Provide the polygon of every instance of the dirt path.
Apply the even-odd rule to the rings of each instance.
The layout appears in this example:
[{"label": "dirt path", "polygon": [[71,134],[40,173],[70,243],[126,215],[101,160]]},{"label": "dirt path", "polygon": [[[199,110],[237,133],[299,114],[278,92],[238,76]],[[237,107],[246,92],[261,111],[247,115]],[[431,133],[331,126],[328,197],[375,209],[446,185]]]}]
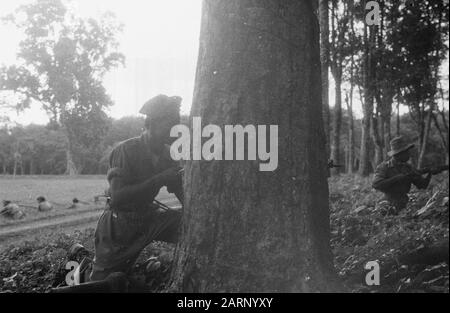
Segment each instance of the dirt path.
[{"label": "dirt path", "polygon": [[22,223],[18,225],[11,225],[5,226],[0,229],[0,249],[10,244],[29,239],[31,239],[36,236],[40,236],[45,232],[55,231],[68,232],[70,227],[72,231],[78,229],[84,229],[95,225],[95,224],[102,212],[101,208],[83,212],[76,212],[73,214],[51,218],[44,220],[31,221],[27,223]]},{"label": "dirt path", "polygon": [[[0,250],[1,250],[11,244],[16,244],[21,241],[28,240],[48,232],[62,232],[69,233],[78,230],[83,230],[87,228],[94,227],[103,210],[102,208],[93,208],[88,210],[76,211],[67,215],[57,215],[43,219],[33,220],[26,222],[20,222],[15,224],[5,225],[0,227]],[[170,207],[178,207],[179,203],[177,199],[171,195],[165,193],[157,197],[158,200]]]}]

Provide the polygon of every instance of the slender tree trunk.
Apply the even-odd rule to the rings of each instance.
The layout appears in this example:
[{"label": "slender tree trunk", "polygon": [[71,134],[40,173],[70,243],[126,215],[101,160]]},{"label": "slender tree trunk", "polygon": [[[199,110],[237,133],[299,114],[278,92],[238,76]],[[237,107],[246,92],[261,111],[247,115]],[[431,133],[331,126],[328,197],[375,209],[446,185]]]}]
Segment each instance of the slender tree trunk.
[{"label": "slender tree trunk", "polygon": [[73,156],[70,148],[69,147],[66,151],[66,175],[73,176],[77,175],[77,169],[73,160]]},{"label": "slender tree trunk", "polygon": [[319,0],[319,11],[320,33],[321,64],[322,84],[322,101],[325,131],[327,143],[327,155],[330,155],[330,119],[329,96],[329,83],[328,79],[329,67],[329,57],[330,53],[329,34],[329,0]]},{"label": "slender tree trunk", "polygon": [[370,132],[373,113],[373,96],[371,95],[369,83],[370,75],[370,71],[369,67],[370,63],[370,49],[368,39],[367,24],[364,27],[364,59],[363,70],[364,98],[363,109],[362,130],[360,150],[359,165],[359,171],[358,171],[361,176],[368,176],[371,170],[370,159],[370,143],[371,139]]},{"label": "slender tree trunk", "polygon": [[174,291],[207,292],[287,292],[336,291],[330,245],[326,144],[322,118],[319,31],[315,13],[317,1],[269,1],[209,0],[203,2],[202,23],[199,56],[191,117],[200,116],[203,124],[279,125],[278,147],[279,167],[273,172],[260,172],[256,161],[187,161],[185,169],[185,197],[182,233],[176,250],[170,290]]},{"label": "slender tree trunk", "polygon": [[427,114],[423,140],[422,139],[422,144],[420,148],[420,151],[418,161],[418,167],[420,168],[422,167],[425,155],[429,137],[430,132],[431,128],[431,123],[432,119],[431,112],[431,108],[430,110]]},{"label": "slender tree trunk", "polygon": [[380,122],[379,129],[380,134],[379,132],[381,147],[381,159],[380,163],[384,161],[385,157],[386,147],[385,125],[384,117],[381,113],[379,119]]},{"label": "slender tree trunk", "polygon": [[[347,172],[351,174],[352,172],[353,174],[354,164],[354,127],[353,106],[353,84],[351,83],[350,91],[349,96],[346,97],[347,109],[349,116],[348,140],[348,153]],[[351,76],[353,76],[352,73]]]},{"label": "slender tree trunk", "polygon": [[[372,117],[371,128],[371,133],[375,151],[373,162],[373,168],[377,168],[375,167],[380,164],[383,160],[383,145],[382,140],[383,136],[380,133],[381,126],[380,128],[381,121],[380,118],[380,113],[376,111],[376,115]],[[381,105],[377,104],[378,108]]]},{"label": "slender tree trunk", "polygon": [[18,159],[15,153],[14,158],[13,174],[13,178],[14,177],[17,175],[18,163]]},{"label": "slender tree trunk", "polygon": [[401,133],[400,130],[401,123],[400,118],[400,104],[401,103],[397,102],[397,113],[396,130],[396,136],[400,136]]},{"label": "slender tree trunk", "polygon": [[35,173],[35,163],[33,159],[33,157],[31,157],[29,164],[29,173],[30,175],[34,175]]},{"label": "slender tree trunk", "polygon": [[[447,150],[446,159],[446,164],[449,164],[449,133],[448,122],[446,122],[445,118],[443,115],[444,126],[446,137],[446,146]],[[444,114],[443,112],[442,114]]]},{"label": "slender tree trunk", "polygon": [[418,167],[422,152],[426,131],[426,120],[425,111],[423,107],[420,107],[417,123],[418,133],[418,139],[417,137],[418,145],[418,153],[415,158],[411,161],[414,165],[414,166]]},{"label": "slender tree trunk", "polygon": [[64,131],[66,135],[67,140],[66,151],[66,167],[65,174],[70,176],[74,176],[78,174],[78,170],[75,163],[73,159],[73,148],[72,141],[70,133],[66,127],[64,127]]},{"label": "slender tree trunk", "polygon": [[[333,132],[331,150],[331,158],[335,164],[341,164],[341,148],[340,144],[342,123],[342,106],[341,83],[342,85],[341,78],[341,72],[335,73],[335,104],[334,111],[333,128]],[[332,171],[333,174],[339,174],[339,168],[334,168]]]},{"label": "slender tree trunk", "polygon": [[[391,129],[391,110],[388,111],[390,112],[384,112],[382,116],[383,131],[384,137],[384,145],[383,156],[385,160],[387,157],[387,153],[389,150],[390,146],[390,142],[392,138]],[[390,104],[389,107],[392,108],[392,104]]]},{"label": "slender tree trunk", "polygon": [[[435,114],[432,114],[432,117],[437,130],[441,139],[442,146],[445,152],[446,158],[445,156],[446,164],[448,164],[449,154],[449,141],[448,126],[447,124],[444,124],[444,132],[443,131]],[[446,120],[444,115],[443,119],[444,123],[446,123]],[[444,133],[447,134],[444,137]]]},{"label": "slender tree trunk", "polygon": [[[341,149],[340,145],[342,114],[342,97],[341,93],[342,77],[342,60],[340,56],[342,52],[340,50],[341,46],[339,44],[344,34],[344,29],[337,27],[338,22],[336,16],[338,10],[336,1],[332,1],[331,33],[332,31],[331,45],[332,52],[331,53],[331,70],[335,83],[335,101],[333,121],[333,132],[331,138],[331,151],[330,158],[336,164],[341,164]],[[341,168],[333,168],[330,173],[334,175],[339,174]]]},{"label": "slender tree trunk", "polygon": [[354,9],[354,2],[355,1],[351,0],[349,4],[350,18],[350,26],[352,38],[351,39],[351,49],[350,72],[350,90],[346,97],[347,110],[349,115],[348,143],[349,148],[348,151],[348,155],[347,172],[351,174],[353,173],[355,164],[355,151],[354,147],[355,143],[354,134],[354,128],[353,105],[354,79],[354,72],[355,62],[354,55],[355,53],[354,42],[356,38],[355,34],[353,13]]},{"label": "slender tree trunk", "polygon": [[445,139],[447,150],[446,160],[446,164],[449,164],[449,139],[450,135],[449,128],[449,124],[445,115],[445,109],[439,110],[439,112],[440,115],[442,120],[442,124],[444,129],[444,132],[446,135]]}]

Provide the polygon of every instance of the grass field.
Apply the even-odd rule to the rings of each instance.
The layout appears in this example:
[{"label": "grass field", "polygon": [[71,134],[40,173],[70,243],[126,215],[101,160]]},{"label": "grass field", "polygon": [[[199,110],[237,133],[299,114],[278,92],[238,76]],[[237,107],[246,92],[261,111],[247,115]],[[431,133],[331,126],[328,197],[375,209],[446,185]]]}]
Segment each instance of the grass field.
[{"label": "grass field", "polygon": [[[0,176],[0,201],[7,200],[19,204],[22,211],[27,214],[22,220],[13,220],[0,216],[0,226],[24,223],[32,221],[42,220],[78,213],[104,208],[104,199],[96,204],[93,198],[98,195],[103,195],[108,186],[108,184],[104,175],[85,175],[76,177],[62,176],[16,176],[15,178],[11,176]],[[37,205],[36,197],[43,196],[54,205],[54,209],[47,212],[38,212]],[[156,199],[164,203],[177,206],[179,203],[175,200],[173,195],[169,195],[165,188],[162,188]],[[79,209],[75,210],[66,209],[72,204],[72,198],[77,198],[83,203]]]},{"label": "grass field", "polygon": [[[20,221],[26,221],[60,215],[69,214],[74,211],[66,210],[72,204],[72,199],[76,197],[81,201],[89,203],[85,209],[93,209],[99,206],[94,203],[94,196],[103,194],[108,185],[105,176],[79,176],[75,177],[61,176],[16,176],[15,178],[11,176],[0,176],[0,200],[8,200],[23,206],[20,208],[26,213],[26,217]],[[47,212],[38,212],[36,208],[37,204],[36,197],[43,196],[54,205],[54,210]],[[0,217],[0,225],[6,225],[19,222]]]}]

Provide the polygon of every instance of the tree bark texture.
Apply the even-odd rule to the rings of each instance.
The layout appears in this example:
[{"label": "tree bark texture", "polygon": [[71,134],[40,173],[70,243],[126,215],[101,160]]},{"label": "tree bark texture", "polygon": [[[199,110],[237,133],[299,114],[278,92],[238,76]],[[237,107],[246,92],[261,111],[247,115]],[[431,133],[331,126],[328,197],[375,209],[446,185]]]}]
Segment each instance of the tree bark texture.
[{"label": "tree bark texture", "polygon": [[330,246],[326,143],[322,118],[321,93],[321,71],[318,18],[315,14],[318,1],[292,1],[207,0],[203,2],[201,37],[193,104],[191,117],[201,116],[202,124],[231,125],[279,125],[279,166],[274,172],[259,172],[257,161],[187,161],[185,169],[185,198],[181,238],[176,250],[171,282],[169,290],[191,292],[308,292],[337,290]]}]

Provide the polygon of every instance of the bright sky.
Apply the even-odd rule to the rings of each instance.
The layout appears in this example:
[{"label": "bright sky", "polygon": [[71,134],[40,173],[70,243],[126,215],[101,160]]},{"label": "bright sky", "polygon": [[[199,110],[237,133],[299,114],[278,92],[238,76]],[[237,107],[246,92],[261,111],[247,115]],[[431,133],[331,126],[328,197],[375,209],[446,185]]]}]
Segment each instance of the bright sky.
[{"label": "bright sky", "polygon": [[[201,12],[201,0],[72,0],[73,6],[80,15],[86,17],[97,17],[105,11],[112,11],[124,25],[124,31],[118,38],[121,45],[120,51],[126,56],[126,66],[115,70],[108,74],[104,81],[107,91],[112,97],[114,104],[110,109],[110,115],[117,118],[129,115],[137,115],[140,108],[145,101],[158,94],[178,95],[183,98],[182,113],[188,114],[191,107],[198,50]],[[17,30],[11,26],[5,26],[0,23],[0,36],[2,45],[0,51],[0,64],[11,64],[15,62],[17,48],[21,37]],[[18,115],[13,112],[8,112],[9,117],[14,121],[23,124],[35,123],[44,124],[48,121],[46,114],[40,108],[38,104]],[[10,13],[18,6],[32,0],[0,0],[0,16]],[[361,117],[362,110],[359,95],[355,91],[354,100],[355,117]],[[334,82],[330,74],[330,105],[333,106],[335,101]],[[448,57],[443,68],[448,73]],[[445,80],[443,84],[447,91],[449,81]],[[344,83],[343,89],[349,89]],[[403,113],[408,110],[403,108]],[[5,113],[0,110],[0,115]]]},{"label": "bright sky", "polygon": [[[200,29],[201,7],[201,0],[73,0],[73,6],[81,16],[98,17],[102,12],[111,11],[116,14],[118,20],[124,24],[124,31],[119,37],[121,51],[126,57],[126,67],[115,70],[106,76],[104,83],[115,104],[110,109],[110,115],[117,118],[128,115],[137,115],[140,108],[145,101],[158,94],[164,93],[170,96],[177,95],[183,97],[182,113],[188,114],[191,107],[198,50],[198,42]],[[0,24],[0,36],[2,44],[0,51],[0,64],[8,65],[14,63],[20,35],[14,28]],[[37,105],[19,116],[11,113],[10,118],[22,124],[37,123],[47,123],[47,116]],[[11,13],[18,5],[30,2],[30,0],[0,0],[0,16]]]}]

